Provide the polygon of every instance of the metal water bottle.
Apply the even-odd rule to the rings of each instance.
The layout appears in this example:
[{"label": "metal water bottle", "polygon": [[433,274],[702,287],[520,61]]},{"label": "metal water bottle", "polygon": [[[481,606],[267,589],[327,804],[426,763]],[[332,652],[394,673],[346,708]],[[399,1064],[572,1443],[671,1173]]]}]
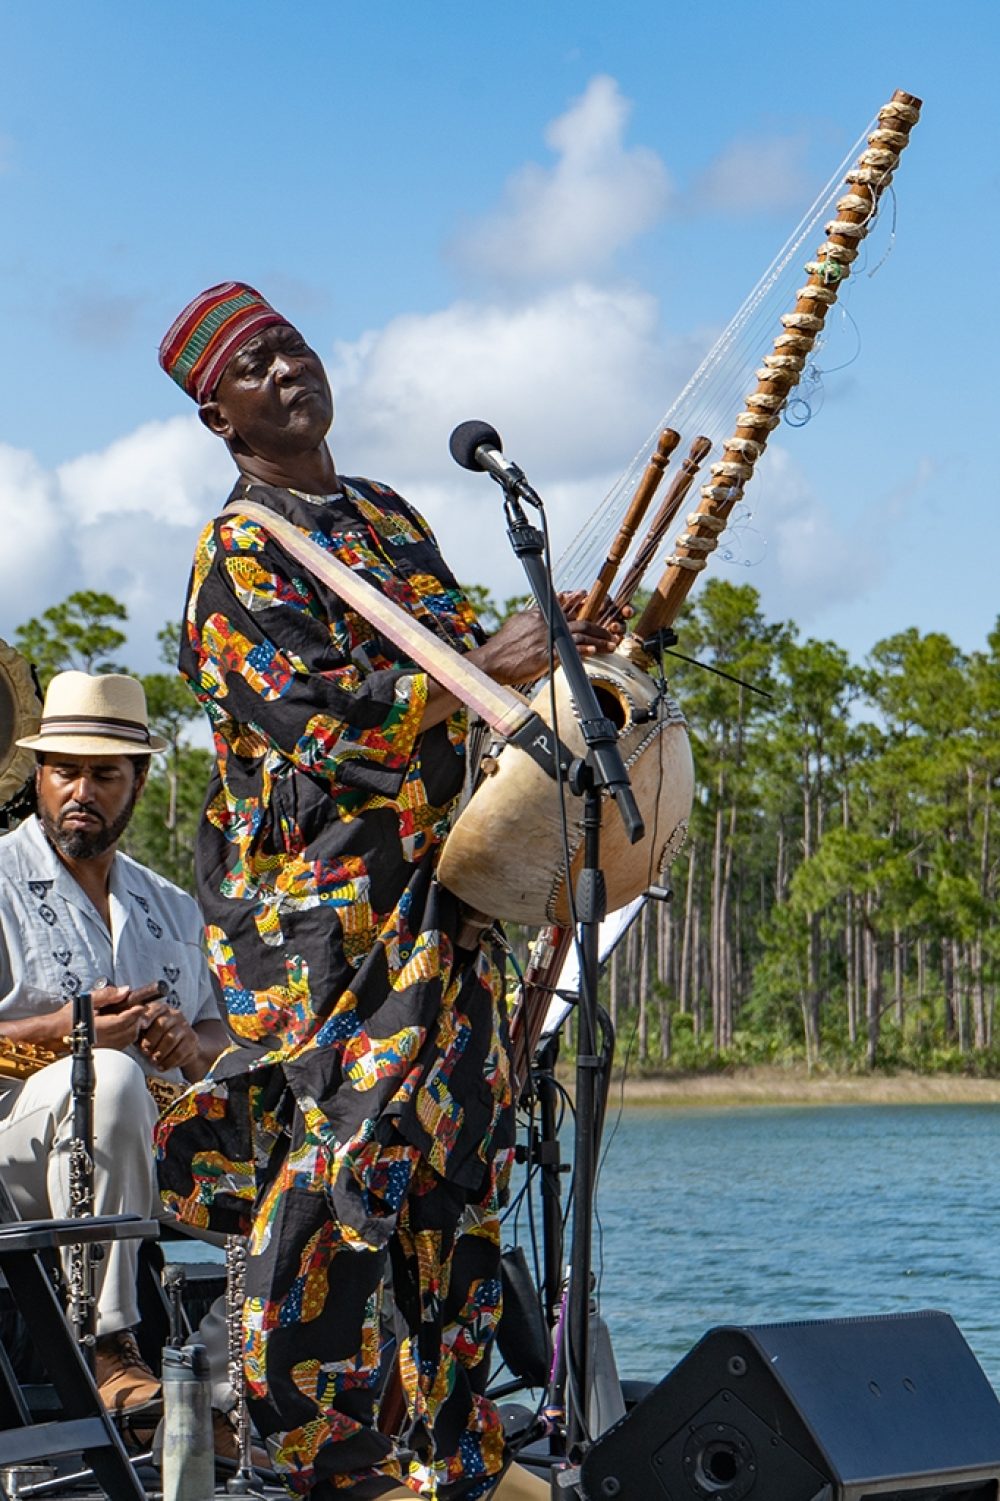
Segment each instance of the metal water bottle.
[{"label": "metal water bottle", "polygon": [[163,1501],[213,1501],[215,1470],[211,1404],[211,1387],[207,1352],[204,1345],[192,1344],[179,1348],[165,1347],[162,1354],[163,1435],[162,1458]]}]

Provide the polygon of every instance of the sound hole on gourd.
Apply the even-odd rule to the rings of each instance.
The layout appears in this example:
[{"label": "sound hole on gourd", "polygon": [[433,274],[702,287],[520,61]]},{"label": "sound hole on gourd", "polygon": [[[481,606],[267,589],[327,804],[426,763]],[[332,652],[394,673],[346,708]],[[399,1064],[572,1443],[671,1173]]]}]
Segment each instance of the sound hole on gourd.
[{"label": "sound hole on gourd", "polygon": [[610,685],[596,681],[592,681],[595,693],[603,713],[614,725],[616,730],[621,731],[627,723],[629,718],[628,705],[616,691]]}]

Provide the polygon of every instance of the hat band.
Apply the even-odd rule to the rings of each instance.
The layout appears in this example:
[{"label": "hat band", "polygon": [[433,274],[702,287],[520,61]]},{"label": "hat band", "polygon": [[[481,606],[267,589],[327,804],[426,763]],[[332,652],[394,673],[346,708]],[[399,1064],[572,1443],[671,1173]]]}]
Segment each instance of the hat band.
[{"label": "hat band", "polygon": [[89,734],[95,731],[102,732],[113,738],[149,744],[149,728],[140,722],[101,716],[66,716],[44,716],[39,727],[39,737],[55,733]]}]

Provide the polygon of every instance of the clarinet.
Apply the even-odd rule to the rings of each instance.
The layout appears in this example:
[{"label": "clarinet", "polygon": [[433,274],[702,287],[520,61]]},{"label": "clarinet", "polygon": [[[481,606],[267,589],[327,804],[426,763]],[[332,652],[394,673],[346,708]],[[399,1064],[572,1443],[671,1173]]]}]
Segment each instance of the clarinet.
[{"label": "clarinet", "polygon": [[252,1462],[252,1439],[243,1358],[243,1313],[245,1300],[247,1249],[246,1238],[231,1233],[226,1240],[226,1302],[228,1345],[228,1372],[231,1386],[237,1397],[236,1403],[238,1463],[237,1473],[226,1481],[226,1489],[229,1494],[255,1494],[256,1477]]},{"label": "clarinet", "polygon": [[[73,1114],[73,1136],[69,1145],[69,1192],[71,1218],[91,1217],[94,1211],[93,1106],[95,1075],[93,1055],[95,1037],[92,999],[89,991],[74,995],[71,1043],[71,1083]],[[69,1311],[77,1338],[88,1358],[92,1360],[96,1337],[95,1261],[102,1252],[99,1246],[76,1243],[69,1247]]]}]

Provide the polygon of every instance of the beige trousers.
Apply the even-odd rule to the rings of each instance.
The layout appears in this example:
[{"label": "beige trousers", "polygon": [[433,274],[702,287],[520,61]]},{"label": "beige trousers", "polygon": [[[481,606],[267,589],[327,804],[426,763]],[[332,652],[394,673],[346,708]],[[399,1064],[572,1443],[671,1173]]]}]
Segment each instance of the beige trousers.
[{"label": "beige trousers", "polygon": [[[73,1135],[72,1060],[65,1057],[45,1067],[6,1094],[0,1103],[0,1174],[22,1219],[70,1217],[69,1148]],[[94,1214],[132,1213],[151,1219],[166,1219],[156,1188],[151,1134],[158,1114],[139,1065],[127,1054],[107,1049],[94,1051],[95,1085],[93,1108],[94,1162]],[[140,1242],[127,1240],[108,1243],[103,1257],[95,1263],[96,1327],[98,1336],[133,1327],[139,1322],[136,1282]],[[235,1401],[228,1379],[228,1339],[222,1298],[210,1309],[194,1337],[207,1346],[212,1378],[213,1405],[227,1411]]]},{"label": "beige trousers", "polygon": [[[0,1123],[0,1173],[22,1218],[70,1217],[71,1209],[69,1182],[70,1144],[73,1137],[72,1060],[67,1057],[43,1068],[20,1085],[10,1111]],[[154,1195],[154,1168],[151,1145],[156,1110],[137,1062],[122,1053],[100,1048],[94,1053],[95,1085],[93,1108],[94,1169],[94,1213],[99,1214],[133,1213],[152,1218]],[[139,1243],[135,1241],[110,1242],[95,1268],[98,1336],[133,1326],[138,1322],[136,1274]]]}]

